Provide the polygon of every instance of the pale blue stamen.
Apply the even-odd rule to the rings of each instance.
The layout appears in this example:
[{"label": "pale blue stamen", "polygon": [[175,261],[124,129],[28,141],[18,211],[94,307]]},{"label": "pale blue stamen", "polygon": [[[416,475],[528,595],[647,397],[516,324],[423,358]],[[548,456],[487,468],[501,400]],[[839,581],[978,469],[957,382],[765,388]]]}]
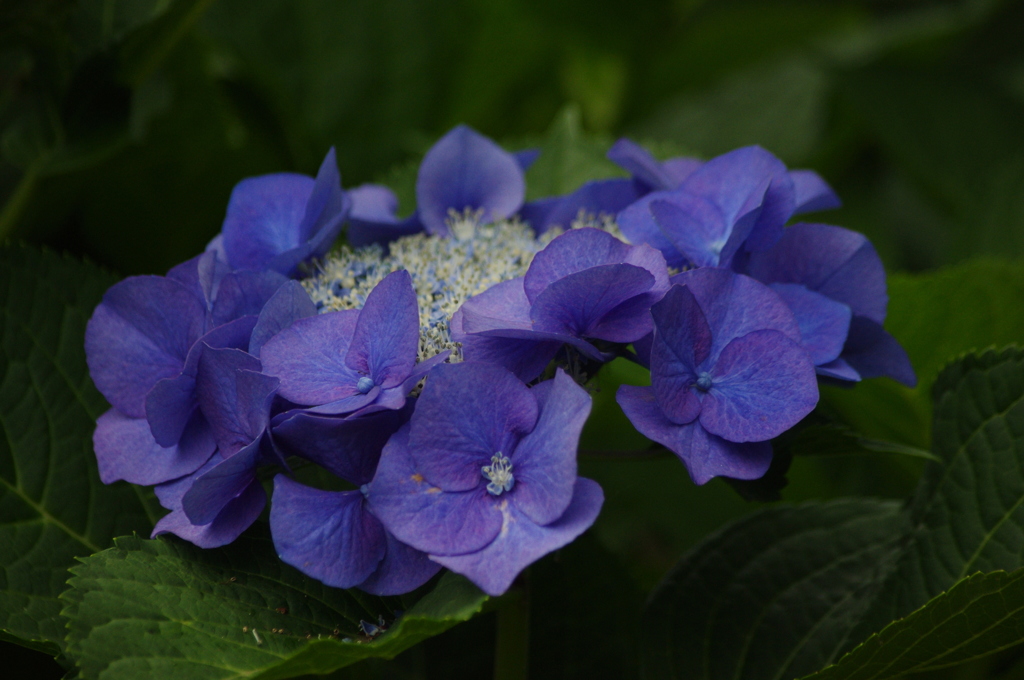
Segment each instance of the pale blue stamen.
[{"label": "pale blue stamen", "polygon": [[360,378],[357,383],[357,391],[361,394],[366,394],[372,390],[375,384],[372,378],[364,376]]},{"label": "pale blue stamen", "polygon": [[705,392],[711,389],[713,382],[712,376],[707,372],[702,372],[697,378],[696,385],[700,390]]},{"label": "pale blue stamen", "polygon": [[491,465],[483,466],[481,469],[482,476],[491,481],[486,488],[489,493],[496,496],[501,495],[501,493],[511,491],[514,485],[514,477],[512,473],[512,462],[499,451],[491,457]]}]

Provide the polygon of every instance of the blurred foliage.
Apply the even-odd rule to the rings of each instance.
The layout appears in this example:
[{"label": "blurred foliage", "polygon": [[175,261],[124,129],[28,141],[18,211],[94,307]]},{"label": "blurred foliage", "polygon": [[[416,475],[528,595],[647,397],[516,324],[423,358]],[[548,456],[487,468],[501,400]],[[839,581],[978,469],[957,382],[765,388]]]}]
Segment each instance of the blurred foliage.
[{"label": "blurred foliage", "polygon": [[[18,239],[83,255],[122,274],[159,273],[198,252],[219,228],[232,185],[245,176],[288,170],[313,173],[328,147],[336,146],[344,186],[383,180],[398,189],[407,213],[418,157],[448,128],[463,121],[514,148],[542,143],[546,151],[528,176],[530,197],[570,190],[575,167],[580,179],[616,173],[600,156],[614,138],[626,133],[664,156],[685,153],[707,157],[743,144],[760,143],[792,166],[815,168],[835,186],[846,206],[819,218],[861,231],[872,239],[890,271],[920,272],[983,255],[1024,256],[1024,3],[1012,0],[648,0],[637,4],[603,0],[503,0],[434,2],[389,0],[1,0],[0,5],[0,239]],[[534,611],[536,677],[628,677],[628,642],[645,631],[629,614],[680,554],[716,528],[754,507],[719,480],[695,488],[675,457],[654,455],[628,462],[607,454],[644,445],[614,406],[615,387],[641,378],[618,364],[599,376],[596,406],[604,417],[588,429],[583,447],[606,452],[582,461],[582,472],[602,483],[609,501],[590,538],[536,565],[536,588],[546,603]],[[839,413],[861,413],[860,430],[869,436],[924,447],[928,438],[927,385],[950,351],[1021,338],[1012,319],[977,303],[975,288],[1003,289],[1007,303],[1019,281],[1015,266],[987,263],[937,274],[945,298],[971,313],[945,327],[946,306],[924,305],[914,296],[934,279],[901,275],[894,280],[890,327],[910,349],[925,386],[911,393],[879,381],[829,399]],[[794,457],[782,495],[787,502],[863,493],[901,499],[914,486],[922,464],[911,457],[876,454]],[[336,677],[479,677],[490,670],[494,622],[490,615],[470,621],[386,664],[360,664]],[[603,610],[561,587],[591,560],[627,574]],[[560,649],[558,663],[542,668],[550,640],[576,633],[556,628],[566,610],[601,627],[600,655],[588,658],[584,639]],[[1020,651],[957,671],[957,678],[1022,677]],[[915,416],[894,432],[890,402]]]},{"label": "blurred foliage", "polygon": [[[658,148],[710,156],[742,144],[761,143],[792,165],[814,167],[835,185],[847,206],[825,218],[864,232],[876,243],[889,268],[919,270],[956,262],[974,254],[1019,255],[1024,251],[1024,4],[1007,0],[718,1],[650,0],[639,5],[602,0],[501,0],[428,3],[411,0],[131,0],[4,0],[0,16],[0,234],[82,253],[123,273],[160,272],[197,251],[217,231],[232,184],[245,176],[281,170],[314,171],[327,148],[334,144],[346,186],[388,177],[395,164],[412,163],[443,131],[462,121],[515,146],[541,137],[567,104],[578,104],[582,125],[600,148],[621,133],[659,142]],[[530,179],[544,184],[543,170]]]}]

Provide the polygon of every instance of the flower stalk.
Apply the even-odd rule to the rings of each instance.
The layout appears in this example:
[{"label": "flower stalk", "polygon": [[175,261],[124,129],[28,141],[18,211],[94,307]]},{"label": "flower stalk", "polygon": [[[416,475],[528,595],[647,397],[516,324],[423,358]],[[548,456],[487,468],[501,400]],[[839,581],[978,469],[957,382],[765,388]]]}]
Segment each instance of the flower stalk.
[{"label": "flower stalk", "polygon": [[494,680],[524,680],[528,677],[529,657],[529,591],[525,573],[503,598],[503,602],[497,611],[497,629]]}]

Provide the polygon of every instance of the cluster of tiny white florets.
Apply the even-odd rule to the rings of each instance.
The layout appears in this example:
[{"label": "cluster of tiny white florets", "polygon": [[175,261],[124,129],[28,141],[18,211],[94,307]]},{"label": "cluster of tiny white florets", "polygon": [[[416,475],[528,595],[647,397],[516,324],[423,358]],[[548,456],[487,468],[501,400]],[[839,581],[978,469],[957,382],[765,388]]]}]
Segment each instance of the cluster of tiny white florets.
[{"label": "cluster of tiny white florets", "polygon": [[[468,210],[460,213],[451,210],[447,224],[452,237],[446,238],[422,233],[397,239],[386,248],[376,245],[355,249],[343,246],[318,263],[316,272],[302,282],[321,313],[338,310],[361,308],[370,292],[388,274],[403,269],[409,272],[418,298],[420,325],[419,361],[451,349],[451,361],[461,361],[460,345],[450,338],[449,323],[452,315],[468,299],[483,292],[495,284],[525,275],[534,255],[565,230],[558,228],[550,229],[538,238],[530,226],[515,218],[480,225],[482,214]],[[623,238],[612,216],[581,213],[569,228],[594,227]]]}]

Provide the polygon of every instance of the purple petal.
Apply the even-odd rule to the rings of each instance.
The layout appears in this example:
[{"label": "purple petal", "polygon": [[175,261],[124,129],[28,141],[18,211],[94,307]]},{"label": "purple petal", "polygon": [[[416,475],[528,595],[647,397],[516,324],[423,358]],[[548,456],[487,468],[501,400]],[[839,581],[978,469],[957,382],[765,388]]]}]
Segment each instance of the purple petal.
[{"label": "purple petal", "polygon": [[827,210],[841,207],[841,200],[829,185],[816,173],[810,170],[792,170],[788,173],[794,185],[795,197],[795,203],[794,214]]},{"label": "purple petal", "polygon": [[740,443],[730,442],[705,431],[698,420],[682,426],[670,421],[662,412],[651,388],[622,385],[615,397],[625,413],[635,427],[648,438],[665,446],[675,453],[685,465],[694,483],[701,485],[718,475],[739,479],[758,479],[767,472],[773,454],[770,442]]},{"label": "purple petal", "polygon": [[917,378],[907,354],[898,341],[873,320],[860,316],[854,316],[851,322],[849,336],[841,357],[863,378],[887,376],[909,387],[916,387]]},{"label": "purple petal", "polygon": [[704,164],[704,161],[695,158],[683,157],[674,157],[662,162],[661,166],[663,170],[669,177],[672,183],[670,188],[675,188],[682,184],[685,180]]},{"label": "purple petal", "polygon": [[266,504],[266,494],[261,484],[257,481],[253,481],[237,496],[227,503],[213,521],[204,525],[194,525],[188,519],[178,502],[171,513],[162,518],[155,526],[151,537],[166,533],[172,533],[202,548],[216,548],[230,543],[234,540],[258,518]]},{"label": "purple petal", "polygon": [[671,282],[686,285],[700,306],[712,333],[712,346],[710,356],[713,361],[726,345],[734,339],[756,330],[770,329],[779,331],[799,344],[801,337],[800,330],[792,313],[782,299],[768,287],[749,277],[737,274],[724,269],[703,268],[684,272],[672,278]]},{"label": "purple petal", "polygon": [[373,220],[362,218],[351,217],[349,221],[347,240],[352,247],[358,248],[373,244],[385,245],[399,238],[423,232],[425,228],[419,217],[419,213],[414,213],[403,220],[392,219],[384,220]]},{"label": "purple petal", "polygon": [[646,149],[626,138],[620,138],[608,151],[606,155],[612,161],[624,169],[643,184],[648,191],[669,190],[675,188],[676,184],[673,177],[662,166]]},{"label": "purple petal", "polygon": [[712,371],[713,385],[703,399],[699,422],[707,431],[733,442],[763,441],[777,436],[797,423],[813,409],[819,399],[814,369],[806,352],[797,344],[777,331],[765,330],[754,332],[732,341],[725,347]]},{"label": "purple petal", "polygon": [[644,196],[620,212],[617,217],[617,224],[629,241],[635,244],[648,244],[663,254],[669,266],[678,268],[688,264],[685,256],[678,251],[656,222],[651,212],[650,207],[652,203],[664,200],[671,200],[675,193],[668,191],[659,191]]},{"label": "purple petal", "polygon": [[886,291],[885,271],[875,249],[863,235],[843,228],[820,224],[801,223],[786,229],[778,243],[768,252],[751,254],[748,266],[748,274],[766,283],[796,283],[849,306],[854,314],[864,316],[879,323],[884,321],[888,299]]},{"label": "purple petal", "polygon": [[351,199],[341,190],[341,180],[337,165],[335,149],[331,147],[323,160],[316,176],[311,194],[306,205],[302,221],[298,227],[299,243],[313,242],[312,256],[318,257],[326,254],[338,234],[351,206]]},{"label": "purple petal", "polygon": [[131,483],[147,486],[162,483],[194,472],[208,460],[215,450],[216,446],[208,425],[197,412],[175,446],[162,447],[153,438],[148,422],[143,418],[131,418],[122,414],[115,409],[110,409],[98,418],[93,440],[101,481],[107,484],[122,479]]},{"label": "purple petal", "polygon": [[323,404],[306,408],[307,412],[326,415],[345,415],[352,414],[376,403],[381,393],[381,387],[375,386],[367,394],[356,394]]},{"label": "purple petal", "polygon": [[536,398],[525,385],[510,372],[499,366],[469,362],[439,365],[429,374],[410,423],[409,444],[419,472],[431,483],[447,491],[465,491],[482,486],[481,466],[487,465],[492,455],[501,452],[510,455],[521,437],[532,430],[537,422],[538,410]]},{"label": "purple petal", "polygon": [[631,252],[635,247],[624,243],[610,234],[593,228],[583,228],[569,231],[557,237],[534,257],[523,280],[523,288],[527,298],[532,304],[547,287],[568,276],[596,266],[621,263],[632,263],[629,259]]},{"label": "purple petal", "polygon": [[770,286],[788,306],[793,313],[800,328],[803,346],[816,366],[826,364],[836,359],[842,350],[849,331],[851,312],[847,305],[834,301],[799,284],[780,284]]},{"label": "purple petal", "polygon": [[773,177],[769,186],[763,197],[761,206],[757,213],[757,219],[750,232],[742,244],[746,251],[761,251],[772,247],[782,236],[785,224],[793,214],[795,209],[795,192],[792,181],[788,174]]},{"label": "purple petal", "polygon": [[350,215],[350,219],[355,219],[386,222],[388,221],[395,222],[399,204],[398,198],[391,189],[386,186],[377,184],[363,184],[348,191],[352,204]]},{"label": "purple petal", "polygon": [[385,530],[387,545],[384,558],[373,573],[364,581],[357,585],[359,589],[372,594],[382,596],[399,595],[407,593],[423,585],[441,569],[440,565],[430,560],[426,553],[415,549],[403,543]]},{"label": "purple petal", "polygon": [[542,199],[528,203],[520,210],[520,217],[530,225],[537,234],[543,234],[554,226],[569,227],[578,217],[581,210],[585,213],[599,216],[603,214],[614,215],[627,207],[641,196],[633,180],[619,178],[586,182],[570,195]]},{"label": "purple petal", "polygon": [[229,274],[222,279],[212,311],[212,326],[219,326],[241,317],[259,315],[266,304],[288,280],[281,274],[271,271],[242,270]]},{"label": "purple petal", "polygon": [[483,549],[467,554],[447,556],[432,554],[431,559],[468,578],[490,595],[497,596],[505,592],[523,569],[541,557],[571,542],[592,525],[600,511],[604,498],[602,490],[597,483],[580,477],[576,482],[571,502],[563,515],[555,522],[542,526],[535,524],[511,503],[501,504],[502,526],[497,538]]},{"label": "purple petal", "polygon": [[[773,181],[781,181],[788,186],[792,201],[792,184],[785,165],[775,156],[758,146],[750,146],[741,148],[711,159],[690,175],[680,187],[681,191],[702,197],[718,205],[726,224],[736,224],[742,216],[766,204],[778,202],[783,197],[771,198],[769,188]],[[766,205],[770,212],[774,212],[774,207]]]},{"label": "purple petal", "polygon": [[356,387],[360,376],[346,365],[344,359],[348,352],[359,314],[358,310],[344,310],[319,315],[299,320],[273,337],[262,347],[260,359],[265,373],[280,378],[279,395],[293,403],[307,405],[321,405],[351,397],[361,397]]},{"label": "purple petal", "polygon": [[451,356],[451,350],[446,350],[442,352],[416,364],[412,371],[399,388],[403,395],[408,394],[422,378],[426,376],[434,367],[443,363]]},{"label": "purple petal", "polygon": [[172,268],[167,274],[167,278],[175,280],[190,288],[199,299],[204,301],[207,310],[212,310],[214,302],[217,298],[221,281],[232,271],[224,258],[220,257],[216,251],[208,251]]},{"label": "purple petal", "polygon": [[782,235],[782,227],[792,214],[795,207],[795,189],[784,164],[771,154],[760,147],[752,146],[735,150],[707,162],[689,176],[680,186],[681,191],[697,195],[709,200],[719,207],[727,224],[732,225],[730,236],[722,251],[721,266],[729,266],[735,254],[744,247],[748,250],[763,250],[769,248]]},{"label": "purple petal", "polygon": [[312,301],[302,285],[295,281],[287,281],[270,299],[259,313],[258,319],[252,332],[248,347],[249,353],[259,359],[262,347],[270,338],[300,319],[315,316],[317,312],[316,304]]},{"label": "purple petal", "polygon": [[[651,290],[655,278],[645,269],[630,264],[617,264],[592,267],[561,279],[548,286],[535,300],[531,310],[536,331],[578,337],[592,337],[615,342],[631,342],[651,332],[652,324],[648,310],[652,300],[643,295]],[[639,296],[643,296],[640,306],[632,305],[627,308],[631,313],[625,314],[618,308],[628,301]]]},{"label": "purple petal", "polygon": [[459,329],[461,333],[476,333],[493,329],[516,328],[527,330],[533,329],[530,314],[530,302],[526,295],[523,284],[523,278],[516,278],[492,286],[482,293],[471,298],[464,303],[457,312],[460,316]]},{"label": "purple petal", "polygon": [[345,360],[347,366],[361,375],[370,377],[376,385],[386,388],[394,387],[402,383],[410,374],[416,362],[419,339],[419,324],[418,305],[410,274],[405,270],[400,270],[387,275],[369,294],[359,315]]},{"label": "purple petal", "polygon": [[860,374],[854,369],[847,362],[840,358],[823,365],[816,366],[816,373],[821,376],[838,380],[855,382],[861,380]]},{"label": "purple petal", "polygon": [[368,483],[373,477],[381,452],[391,435],[399,429],[409,418],[411,408],[400,411],[389,410],[358,417],[341,418],[298,412],[280,421],[276,418],[272,433],[275,443],[288,455],[297,455],[313,462],[351,483],[357,485]]},{"label": "purple petal", "polygon": [[487,492],[484,485],[465,492],[446,492],[430,484],[416,467],[408,441],[409,429],[404,427],[393,436],[383,451],[376,475],[370,484],[368,500],[371,510],[382,522],[387,530],[403,542],[417,549],[433,554],[455,554],[478,550],[494,540],[502,526],[502,516],[497,507],[497,500]]},{"label": "purple petal", "polygon": [[514,373],[519,379],[528,382],[539,376],[562,347],[563,343],[559,341],[496,337],[481,335],[464,335],[460,340],[453,331],[453,339],[462,343],[462,352],[466,361],[495,364],[503,367]]},{"label": "purple petal", "polygon": [[222,227],[223,245],[232,269],[262,269],[280,254],[298,247],[304,242],[299,231],[315,182],[309,176],[293,173],[278,173],[244,179],[235,185],[230,197],[226,216]]},{"label": "purple petal", "polygon": [[261,366],[259,360],[244,352],[236,349],[215,349],[204,344],[196,379],[196,394],[201,411],[209,422],[222,455],[230,456],[260,437],[267,427],[271,403],[279,383],[277,378],[259,373]]},{"label": "purple petal", "polygon": [[653,340],[653,332],[640,339],[633,342],[633,348],[636,354],[637,362],[646,368],[650,369],[650,358]]},{"label": "purple petal", "polygon": [[203,333],[206,314],[203,302],[189,288],[174,280],[152,276],[130,277],[108,289],[89,321],[86,329],[85,346],[90,374],[98,389],[116,409],[132,417],[144,417],[146,394],[159,380],[176,376],[181,372],[189,349]]},{"label": "purple petal", "polygon": [[516,508],[537,524],[549,524],[562,516],[571,501],[577,472],[576,457],[580,433],[591,409],[591,400],[588,394],[559,368],[554,379],[540,383],[531,389],[538,402],[539,414],[537,423],[533,430],[523,438],[511,456],[515,486],[511,496]]},{"label": "purple petal", "polygon": [[530,315],[530,304],[523,289],[523,278],[519,278],[496,284],[483,293],[467,300],[451,319],[450,328],[453,340],[462,343],[462,352],[467,361],[495,364],[507,368],[522,380],[527,381],[537,377],[555,356],[564,342],[579,343],[586,346],[577,348],[587,356],[600,353],[586,342],[556,334],[535,333]]},{"label": "purple petal", "polygon": [[177,442],[199,404],[195,392],[195,377],[204,346],[239,349],[246,346],[257,318],[248,316],[236,320],[214,329],[200,338],[190,349],[180,376],[160,380],[146,396],[146,414],[154,437],[162,446],[170,446]]},{"label": "purple petal", "polygon": [[276,475],[274,482],[274,490],[270,514],[270,525],[275,548],[281,560],[329,586],[343,588],[355,587],[373,573],[384,556],[387,543],[382,524],[364,508],[365,500],[359,491],[330,492],[311,488],[295,482],[282,475]]},{"label": "purple petal", "polygon": [[162,446],[173,446],[179,441],[186,426],[193,417],[198,407],[195,391],[195,373],[191,371],[177,376],[159,381],[147,395],[146,402],[146,412],[152,435],[155,441]]},{"label": "purple petal", "polygon": [[[204,250],[204,254],[212,254],[216,260],[224,264],[227,270],[230,271],[230,265],[227,264],[227,253],[224,247],[222,233],[218,233],[214,238],[210,240]],[[170,270],[167,275],[170,276]]]},{"label": "purple petal", "polygon": [[560,223],[551,219],[552,214],[558,209],[567,198],[566,196],[551,196],[524,203],[518,213],[521,220],[530,226],[537,235],[545,233],[550,227]]},{"label": "purple petal", "polygon": [[512,154],[522,171],[525,172],[529,169],[541,154],[541,150],[537,148],[529,148],[515,152]]},{"label": "purple petal", "polygon": [[420,218],[429,233],[444,236],[448,235],[447,219],[449,210],[483,209],[485,221],[499,220],[514,214],[522,204],[525,193],[523,173],[515,157],[484,136],[465,126],[458,126],[444,136],[428,152],[421,163],[416,184],[416,196]]},{"label": "purple petal", "polygon": [[188,489],[181,498],[181,506],[186,516],[191,523],[200,525],[212,522],[217,518],[231,501],[243,493],[253,483],[257,483],[255,470],[260,458],[260,442],[257,440],[229,458],[223,459],[208,468],[201,469]]},{"label": "purple petal", "polygon": [[678,424],[689,423],[697,417],[701,408],[700,400],[692,389],[698,377],[698,367],[709,357],[712,341],[711,332],[705,317],[691,291],[686,286],[673,286],[662,301],[652,308],[655,330],[650,355],[652,387],[660,406],[668,418]]},{"label": "purple petal", "polygon": [[729,236],[731,225],[726,224],[718,208],[710,202],[698,196],[682,193],[678,193],[669,200],[657,200],[649,203],[649,209],[654,221],[676,250],[683,254],[692,265],[699,267],[717,266]]}]

